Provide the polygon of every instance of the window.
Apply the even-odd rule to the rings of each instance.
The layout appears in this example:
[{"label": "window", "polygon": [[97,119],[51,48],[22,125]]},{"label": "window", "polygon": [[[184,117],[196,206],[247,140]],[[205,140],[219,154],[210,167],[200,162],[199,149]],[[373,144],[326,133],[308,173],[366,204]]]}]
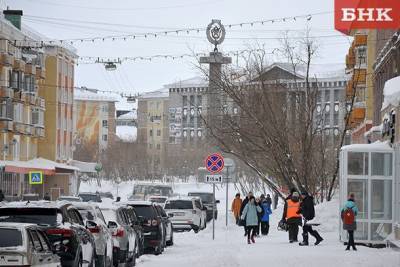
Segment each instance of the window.
[{"label": "window", "polygon": [[333,124],[334,126],[338,126],[339,122],[339,114],[337,113],[335,113],[333,117]]},{"label": "window", "polygon": [[9,247],[13,247],[22,246],[23,244],[22,238],[22,234],[20,230],[16,229],[0,228],[0,236],[2,237],[0,240],[0,248]]},{"label": "window", "polygon": [[15,103],[14,106],[14,121],[17,122],[22,123],[23,121],[23,104],[19,103]]},{"label": "window", "polygon": [[153,144],[151,143],[149,143],[149,149],[152,149],[153,148]]},{"label": "window", "polygon": [[366,179],[349,179],[348,182],[347,188],[348,190],[347,195],[353,193],[357,202],[357,206],[359,210],[359,212],[357,216],[357,219],[367,219],[368,217],[368,180]]},{"label": "window", "polygon": [[156,145],[157,150],[160,150],[161,149],[161,145],[159,144]]},{"label": "window", "polygon": [[371,168],[373,177],[374,176],[391,176],[392,174],[392,164],[393,162],[391,153],[372,153],[371,155],[372,159],[371,161],[372,165]]},{"label": "window", "polygon": [[195,104],[195,96],[194,95],[190,95],[190,106],[194,106]]},{"label": "window", "polygon": [[372,193],[371,200],[371,210],[372,214],[371,215],[372,219],[392,220],[392,180],[371,180],[371,189]]},{"label": "window", "polygon": [[187,100],[188,102],[187,96],[183,96],[183,105],[184,107],[188,105]]},{"label": "window", "polygon": [[326,90],[325,93],[325,102],[330,102],[330,91]]},{"label": "window", "polygon": [[334,90],[334,100],[335,102],[339,102],[340,100],[340,90]]},{"label": "window", "polygon": [[202,95],[198,95],[197,98],[197,106],[202,106]]},{"label": "window", "polygon": [[366,64],[367,57],[366,48],[366,47],[362,46],[364,47],[358,47],[356,51],[357,52],[356,57],[356,63],[357,65],[361,65]]},{"label": "window", "polygon": [[108,126],[108,121],[106,120],[102,120],[102,126],[105,128],[109,127]]},{"label": "window", "polygon": [[37,232],[38,236],[43,249],[46,252],[50,252],[51,250],[49,245],[46,240],[47,240],[47,239],[42,232],[38,231]]},{"label": "window", "polygon": [[29,232],[31,243],[34,249],[38,252],[43,250],[39,237],[36,231],[32,230],[29,230]]},{"label": "window", "polygon": [[103,135],[102,138],[103,141],[107,141],[108,139],[108,135]]},{"label": "window", "polygon": [[330,124],[330,114],[329,113],[325,113],[324,118],[324,122],[325,126],[329,126]]},{"label": "window", "polygon": [[161,136],[161,130],[158,129],[157,132],[157,136]]},{"label": "window", "polygon": [[152,137],[153,135],[153,130],[151,128],[149,131],[149,136]]},{"label": "window", "polygon": [[349,152],[348,155],[348,174],[351,175],[368,175],[368,153],[362,152]]}]

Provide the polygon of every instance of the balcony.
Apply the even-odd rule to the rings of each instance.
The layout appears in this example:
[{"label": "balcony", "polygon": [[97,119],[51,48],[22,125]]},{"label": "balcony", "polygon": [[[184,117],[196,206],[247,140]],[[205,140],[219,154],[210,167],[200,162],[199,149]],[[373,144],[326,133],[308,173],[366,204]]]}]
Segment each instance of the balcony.
[{"label": "balcony", "polygon": [[38,137],[43,137],[45,136],[45,132],[44,128],[38,127],[35,126],[34,129],[34,135]]},{"label": "balcony", "polygon": [[0,64],[4,66],[12,66],[14,62],[14,60],[13,56],[12,56],[7,53],[2,53],[0,59],[1,57],[0,62]]},{"label": "balcony", "polygon": [[36,66],[31,63],[29,63],[25,65],[25,73],[31,75],[35,75],[36,73]]},{"label": "balcony", "polygon": [[36,105],[37,101],[36,100],[37,97],[35,95],[31,94],[29,94],[29,101],[30,105]]},{"label": "balcony", "polygon": [[40,97],[35,97],[35,102],[34,106],[35,105],[44,109],[45,109],[45,99],[44,99]]},{"label": "balcony", "polygon": [[2,120],[4,121],[0,121],[0,130],[5,131],[12,131],[13,129],[13,123],[12,121]]},{"label": "balcony", "polygon": [[28,135],[33,135],[34,133],[34,129],[32,125],[25,125],[25,133]]},{"label": "balcony", "polygon": [[25,133],[25,125],[21,123],[15,122],[14,123],[14,133],[26,134]]},{"label": "balcony", "polygon": [[25,71],[25,65],[26,65],[24,61],[20,59],[16,59],[14,60],[13,69],[20,71]]},{"label": "balcony", "polygon": [[10,88],[5,86],[0,86],[0,98],[12,98],[14,96],[14,92],[13,89]]},{"label": "balcony", "polygon": [[20,100],[25,103],[28,103],[29,101],[29,94],[30,96],[29,92],[21,92],[20,95]]}]

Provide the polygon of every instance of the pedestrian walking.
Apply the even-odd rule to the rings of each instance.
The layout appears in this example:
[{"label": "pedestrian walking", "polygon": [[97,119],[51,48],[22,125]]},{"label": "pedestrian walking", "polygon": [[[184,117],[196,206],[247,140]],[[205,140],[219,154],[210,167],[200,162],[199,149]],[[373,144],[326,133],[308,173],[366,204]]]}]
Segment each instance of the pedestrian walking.
[{"label": "pedestrian walking", "polygon": [[244,208],[241,217],[241,219],[246,221],[247,234],[247,238],[248,244],[253,243],[255,243],[255,240],[256,228],[258,224],[258,215],[257,213],[262,211],[260,207],[261,206],[256,205],[256,202],[254,196],[250,196],[248,202]]},{"label": "pedestrian walking", "polygon": [[[240,217],[242,217],[243,211],[245,207],[249,201],[250,196],[251,197],[254,197],[252,192],[249,192],[245,199],[242,202],[242,204],[240,210]],[[245,220],[243,220],[244,222],[243,226],[244,228],[244,232],[245,230],[244,236],[248,235],[247,234],[247,230]]]},{"label": "pedestrian walking", "polygon": [[44,200],[48,201],[52,200],[51,199],[48,192],[46,192],[43,198]]},{"label": "pedestrian walking", "polygon": [[0,202],[4,201],[5,197],[3,192],[0,188]]},{"label": "pedestrian walking", "polygon": [[232,201],[231,210],[232,211],[237,225],[239,225],[240,216],[240,212],[242,203],[242,199],[240,197],[240,193],[237,193],[235,196],[234,200]]},{"label": "pedestrian walking", "polygon": [[314,201],[313,197],[308,194],[308,192],[302,192],[301,197],[302,201],[301,201],[299,213],[302,215],[303,219],[303,231],[302,235],[303,237],[303,241],[298,245],[303,246],[308,246],[309,244],[308,234],[312,235],[316,240],[315,245],[316,245],[320,244],[323,240],[323,239],[316,230],[312,229],[312,225],[308,224],[309,221],[313,220],[315,216]]},{"label": "pedestrian walking", "polygon": [[[266,198],[261,202],[261,207],[263,211],[263,215],[261,219],[261,234],[264,235],[268,235],[269,231],[269,218],[271,213],[272,215],[271,203],[271,199],[269,195],[268,193]],[[268,199],[269,196],[269,201]]]},{"label": "pedestrian walking", "polygon": [[357,227],[356,222],[356,217],[358,213],[358,208],[355,202],[355,198],[353,193],[352,192],[349,196],[348,200],[345,202],[344,206],[341,211],[341,216],[343,224],[343,229],[348,231],[348,241],[346,250],[350,250],[351,246],[355,252],[357,250],[355,245],[354,238],[354,231],[355,231]]},{"label": "pedestrian walking", "polygon": [[282,217],[282,221],[286,221],[286,222],[288,226],[289,238],[289,243],[298,242],[298,235],[299,227],[302,223],[301,215],[299,214],[300,204],[299,193],[295,191],[291,194],[291,198],[286,200],[284,208],[283,216]]},{"label": "pedestrian walking", "polygon": [[265,195],[263,194],[260,196],[261,197],[256,199],[256,205],[261,207],[261,211],[257,212],[258,220],[258,224],[256,228],[256,237],[258,237],[260,236],[261,220],[263,216],[263,211],[261,205],[262,201],[266,200],[265,199]]}]

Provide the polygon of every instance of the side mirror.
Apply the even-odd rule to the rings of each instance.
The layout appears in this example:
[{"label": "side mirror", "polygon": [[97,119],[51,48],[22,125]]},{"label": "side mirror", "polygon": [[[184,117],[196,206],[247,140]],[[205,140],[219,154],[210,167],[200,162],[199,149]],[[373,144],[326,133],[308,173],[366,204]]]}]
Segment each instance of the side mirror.
[{"label": "side mirror", "polygon": [[215,203],[218,204],[220,203],[220,200],[216,200]]},{"label": "side mirror", "polygon": [[168,216],[170,218],[174,217],[174,214],[173,213],[169,213]]},{"label": "side mirror", "polygon": [[109,221],[107,225],[108,228],[118,228],[118,227],[117,223],[113,221]]},{"label": "side mirror", "polygon": [[86,228],[88,229],[92,229],[97,227],[97,225],[94,221],[88,220],[86,222]]}]

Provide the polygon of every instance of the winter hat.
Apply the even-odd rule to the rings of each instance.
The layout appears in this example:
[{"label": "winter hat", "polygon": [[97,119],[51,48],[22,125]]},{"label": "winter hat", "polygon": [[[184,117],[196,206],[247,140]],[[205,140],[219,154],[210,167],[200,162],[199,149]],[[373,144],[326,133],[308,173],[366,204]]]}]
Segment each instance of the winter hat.
[{"label": "winter hat", "polygon": [[263,194],[261,194],[260,198],[263,199],[265,198],[265,195]]},{"label": "winter hat", "polygon": [[301,193],[301,195],[306,196],[308,195],[308,192],[304,191]]},{"label": "winter hat", "polygon": [[298,198],[299,197],[299,193],[297,192],[293,192],[292,195],[292,197],[297,197]]}]

